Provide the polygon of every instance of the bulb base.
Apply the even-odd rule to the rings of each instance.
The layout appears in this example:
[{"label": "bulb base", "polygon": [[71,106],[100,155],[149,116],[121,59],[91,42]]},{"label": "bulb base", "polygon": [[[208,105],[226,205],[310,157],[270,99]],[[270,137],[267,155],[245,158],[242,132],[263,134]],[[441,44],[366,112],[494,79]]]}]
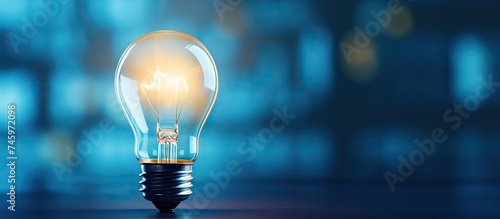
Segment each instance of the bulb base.
[{"label": "bulb base", "polygon": [[142,187],[140,190],[142,193],[145,199],[151,201],[160,212],[172,212],[180,202],[188,198],[191,193],[192,195],[191,186],[192,188],[191,180],[194,178],[191,176],[192,170],[192,164],[141,164],[142,173],[140,174]]}]

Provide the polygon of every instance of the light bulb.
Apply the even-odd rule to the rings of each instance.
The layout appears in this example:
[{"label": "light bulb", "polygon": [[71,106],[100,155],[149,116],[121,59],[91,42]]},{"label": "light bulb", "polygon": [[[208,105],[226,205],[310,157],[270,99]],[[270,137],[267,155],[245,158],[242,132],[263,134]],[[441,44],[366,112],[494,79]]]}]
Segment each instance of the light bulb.
[{"label": "light bulb", "polygon": [[160,212],[171,211],[182,201],[188,198],[191,193],[192,166],[198,157],[200,133],[217,96],[218,84],[217,70],[213,59],[206,47],[194,37],[182,32],[166,30],[160,30],[143,35],[130,44],[121,57],[115,73],[115,89],[117,97],[124,113],[132,128],[135,138],[135,153],[142,170],[141,191],[145,199],[153,202]]}]

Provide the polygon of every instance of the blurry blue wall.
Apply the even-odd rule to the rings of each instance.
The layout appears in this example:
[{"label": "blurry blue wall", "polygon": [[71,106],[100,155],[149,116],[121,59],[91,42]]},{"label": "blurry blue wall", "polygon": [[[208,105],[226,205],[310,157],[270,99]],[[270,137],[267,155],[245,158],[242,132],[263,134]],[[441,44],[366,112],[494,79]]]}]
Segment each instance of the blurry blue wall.
[{"label": "blurry blue wall", "polygon": [[[195,167],[195,180],[210,180],[210,173],[224,170],[228,162],[235,160],[242,165],[242,173],[231,180],[344,181],[384,181],[383,174],[386,170],[397,171],[399,154],[407,157],[416,147],[413,140],[429,138],[434,127],[448,127],[442,117],[444,112],[474,92],[479,77],[487,78],[491,73],[496,80],[499,67],[496,63],[500,49],[498,26],[500,3],[496,1],[400,1],[404,8],[359,54],[353,55],[352,62],[348,64],[338,44],[352,40],[356,33],[353,27],[363,27],[374,19],[369,11],[385,9],[388,1],[261,1],[245,0],[226,11],[220,16],[212,1],[122,1],[116,0],[56,1],[0,0],[0,7],[0,92],[0,121],[5,121],[7,103],[17,104],[18,165],[19,189],[26,191],[69,191],[101,188],[109,193],[128,191],[122,188],[136,188],[140,170],[133,151],[133,135],[115,99],[113,85],[114,69],[121,54],[130,43],[142,34],[159,29],[173,29],[186,32],[200,39],[212,53],[219,69],[220,84],[219,97],[201,136],[201,152]],[[500,165],[498,101],[500,94],[494,93],[455,131],[447,132],[449,139],[437,147],[435,154],[427,158],[410,180],[483,180],[500,179],[496,166]],[[297,116],[270,140],[262,150],[255,150],[255,157],[241,152],[240,147],[269,126],[270,119],[284,109]],[[75,152],[81,142],[91,142],[86,154],[74,158],[74,167],[67,164],[67,157]],[[113,130],[105,134],[98,123],[111,120]],[[35,31],[26,26],[36,23]],[[6,129],[0,129],[1,136],[6,136]],[[1,179],[0,187],[5,188],[6,182]]]}]

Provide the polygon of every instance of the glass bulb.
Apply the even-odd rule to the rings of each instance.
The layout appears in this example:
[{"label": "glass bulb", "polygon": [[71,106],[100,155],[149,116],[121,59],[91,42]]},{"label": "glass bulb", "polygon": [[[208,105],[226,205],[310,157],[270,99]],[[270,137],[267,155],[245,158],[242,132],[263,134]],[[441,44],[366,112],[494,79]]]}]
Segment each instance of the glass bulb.
[{"label": "glass bulb", "polygon": [[126,117],[132,128],[135,138],[135,154],[141,165],[141,191],[145,199],[151,201],[162,212],[172,211],[182,201],[188,198],[191,193],[192,165],[198,156],[199,148],[199,137],[204,124],[217,96],[218,82],[217,70],[212,57],[204,45],[192,36],[178,31],[155,31],[142,36],[130,44],[123,54],[118,64],[115,75],[115,89],[117,97]]},{"label": "glass bulb", "polygon": [[218,81],[217,71],[214,60],[204,45],[192,36],[181,32],[164,30],[152,32],[142,36],[130,44],[123,54],[117,66],[115,78],[115,90],[121,106],[131,126],[135,136],[135,148],[136,156],[140,163],[192,163],[197,159],[199,148],[199,138],[201,130],[214,103],[217,95]]}]

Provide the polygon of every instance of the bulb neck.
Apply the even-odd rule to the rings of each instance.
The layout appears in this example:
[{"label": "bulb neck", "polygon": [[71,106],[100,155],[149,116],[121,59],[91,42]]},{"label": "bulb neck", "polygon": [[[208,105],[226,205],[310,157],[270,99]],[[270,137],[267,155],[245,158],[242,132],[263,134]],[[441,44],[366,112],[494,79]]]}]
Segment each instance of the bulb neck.
[{"label": "bulb neck", "polygon": [[157,159],[159,163],[163,162],[172,163],[176,163],[177,161],[177,147],[178,135],[177,128],[175,129],[171,129],[167,128],[163,129],[160,129],[160,125],[158,122],[157,128],[158,148],[158,152]]},{"label": "bulb neck", "polygon": [[194,178],[191,176],[192,170],[192,164],[174,163],[176,164],[141,164],[142,173],[140,175],[142,179],[139,184],[142,184],[141,191],[145,199],[151,201],[160,212],[172,212],[177,206],[181,202],[188,198],[191,193],[192,195],[191,186],[192,188],[191,180]]}]

